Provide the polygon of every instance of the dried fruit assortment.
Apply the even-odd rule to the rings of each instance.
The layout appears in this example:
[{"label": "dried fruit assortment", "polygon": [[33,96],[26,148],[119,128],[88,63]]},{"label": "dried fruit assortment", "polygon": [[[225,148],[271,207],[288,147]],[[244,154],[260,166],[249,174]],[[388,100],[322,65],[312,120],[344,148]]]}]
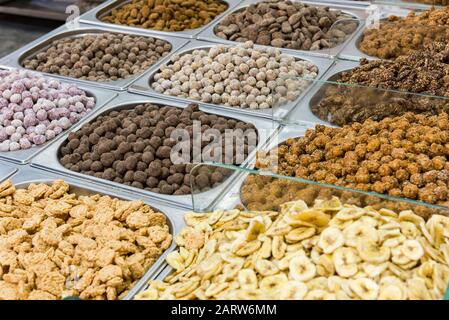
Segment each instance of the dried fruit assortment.
[{"label": "dried fruit assortment", "polygon": [[216,26],[214,31],[217,36],[228,40],[241,42],[252,41],[257,44],[293,49],[308,50],[319,50],[333,47],[344,42],[356,29],[358,24],[350,15],[343,13],[339,10],[332,10],[328,7],[311,6],[300,2],[269,0],[265,0],[248,6],[227,16]]},{"label": "dried fruit assortment", "polygon": [[27,71],[9,71],[1,70],[0,75],[0,152],[23,150],[40,145],[51,140],[76,123],[95,107],[95,98],[87,96],[86,92],[82,90],[75,84],[67,84],[54,80],[48,79]]},{"label": "dried fruit assortment", "polygon": [[436,41],[441,42],[447,42],[449,32],[449,7],[443,7],[441,8],[434,8],[418,13],[412,11],[406,17],[390,16],[386,21],[380,22],[379,28],[371,28],[365,30],[359,46],[360,50],[369,55],[385,59],[395,58],[401,55],[408,54],[414,50],[421,50],[424,46]]},{"label": "dried fruit assortment", "polygon": [[296,77],[305,77],[316,78],[318,71],[317,66],[308,61],[295,59],[293,56],[282,54],[280,50],[272,48],[266,49],[255,49],[252,42],[247,42],[238,46],[230,47],[223,45],[216,45],[209,49],[198,49],[186,54],[172,56],[170,64],[161,66],[159,72],[155,74],[151,85],[154,90],[168,95],[199,100],[204,102],[240,108],[266,109],[281,105],[297,99],[300,94],[308,85],[308,81],[299,79]]},{"label": "dried fruit assortment", "polygon": [[237,210],[225,211],[221,210],[209,213],[189,213],[184,216],[188,226],[174,239],[180,248],[169,254],[166,260],[175,271],[165,279],[150,281],[148,289],[138,294],[136,299],[308,299],[312,300],[355,299],[371,300],[428,299],[442,299],[449,279],[449,239],[443,230],[449,227],[449,217],[434,215],[426,222],[411,211],[396,212],[384,209],[377,210],[342,204],[337,197],[327,201],[317,201],[313,207],[308,207],[304,201],[287,202],[282,205],[280,212],[244,212]]},{"label": "dried fruit assortment", "polygon": [[372,195],[368,195],[350,190],[343,190],[320,185],[315,185],[283,178],[254,174],[247,177],[242,186],[240,194],[242,205],[249,210],[256,211],[278,211],[283,203],[298,200],[303,200],[308,205],[312,207],[316,200],[329,200],[336,195],[343,203],[363,207],[369,206],[377,210],[383,209],[387,209],[399,212],[407,210],[411,210],[416,214],[427,220],[434,214],[449,216],[449,209],[438,208],[434,208],[424,205],[402,201],[396,201],[392,199],[385,199]]},{"label": "dried fruit assortment", "polygon": [[198,28],[207,24],[228,8],[227,4],[219,0],[136,0],[112,10],[109,14],[100,19],[105,22],[157,30],[162,31],[181,31]]},{"label": "dried fruit assortment", "polygon": [[399,116],[407,112],[411,112],[432,115],[437,115],[443,112],[449,112],[449,104],[446,98],[437,98],[449,96],[449,66],[448,62],[449,46],[444,43],[435,43],[420,51],[415,51],[407,55],[399,57],[393,60],[370,60],[362,59],[359,67],[341,73],[336,81],[344,85],[332,83],[324,85],[322,89],[323,97],[319,102],[311,106],[311,111],[321,119],[340,126],[356,122],[362,122],[367,119],[380,120],[389,116]]},{"label": "dried fruit assortment", "polygon": [[449,205],[448,183],[449,179],[449,164],[447,160],[449,135],[449,118],[446,112],[434,117],[408,113],[400,117],[386,118],[380,121],[367,120],[363,123],[357,123],[339,128],[334,128],[318,125],[313,129],[308,129],[304,137],[289,139],[268,156],[260,152],[256,166],[260,168],[266,167],[280,174],[320,182],[400,197],[415,199],[433,204]]},{"label": "dried fruit assortment", "polygon": [[[162,194],[186,195],[191,193],[191,177],[190,173],[195,164],[191,163],[209,142],[204,136],[194,136],[195,121],[199,133],[204,133],[211,129],[218,130],[222,135],[223,142],[220,154],[224,155],[221,162],[229,161],[232,163],[236,161],[235,153],[237,149],[233,148],[234,155],[226,153],[225,130],[234,130],[237,145],[243,145],[244,158],[256,147],[257,139],[257,130],[252,124],[225,117],[218,116],[200,111],[198,105],[192,104],[184,109],[147,103],[116,111],[111,111],[86,124],[75,133],[70,133],[60,152],[60,161],[67,169],[85,174]],[[204,167],[194,173],[195,185],[199,190],[205,191],[224,181],[227,171],[220,168],[209,169]],[[174,164],[171,159],[172,148],[180,143],[173,138],[172,133],[176,130],[185,130],[180,137],[184,137],[184,133],[190,135],[183,142],[188,144],[188,159],[181,164]],[[251,135],[255,138],[254,144],[250,141]],[[194,149],[199,144],[199,150]],[[198,138],[204,140],[196,142]]]},{"label": "dried fruit assortment", "polygon": [[9,180],[0,184],[0,300],[35,300],[60,299],[69,296],[78,296],[82,299],[117,299],[122,297],[171,244],[172,239],[165,215],[152,209],[141,201],[126,201],[100,195],[83,196],[71,193],[69,185],[61,180],[56,180],[52,185],[40,184],[31,184],[25,189],[17,189]]},{"label": "dried fruit assortment", "polygon": [[74,38],[68,37],[52,41],[50,47],[38,53],[34,56],[24,60],[23,66],[28,69],[86,80],[95,81],[114,81],[131,77],[144,71],[170,52],[171,44],[163,40],[151,37],[136,36],[117,33],[108,33],[89,34]]}]

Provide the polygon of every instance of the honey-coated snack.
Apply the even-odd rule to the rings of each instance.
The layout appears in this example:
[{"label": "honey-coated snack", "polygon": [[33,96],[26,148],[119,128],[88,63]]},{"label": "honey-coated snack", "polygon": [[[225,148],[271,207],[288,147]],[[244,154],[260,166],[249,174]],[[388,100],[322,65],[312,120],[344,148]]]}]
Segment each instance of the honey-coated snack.
[{"label": "honey-coated snack", "polygon": [[358,46],[361,51],[369,55],[385,59],[395,58],[401,55],[407,54],[415,50],[420,50],[425,46],[434,42],[447,42],[449,38],[449,7],[443,7],[439,8],[433,8],[420,12],[411,11],[406,17],[391,16],[385,21],[380,22],[379,27],[366,29]]},{"label": "honey-coated snack", "polygon": [[147,270],[171,244],[172,239],[165,215],[152,209],[141,201],[127,201],[95,194],[89,196],[70,193],[70,186],[62,180],[55,180],[52,185],[40,184],[31,184],[25,189],[16,189],[10,180],[0,184],[0,300],[48,300],[61,299],[68,296],[78,296],[82,299],[105,299],[112,300],[122,298],[144,274]]},{"label": "honey-coated snack", "polygon": [[175,32],[198,28],[207,24],[228,8],[227,4],[219,0],[134,0],[113,10],[108,14],[100,19],[103,21],[110,23],[163,31],[171,31]]},{"label": "honey-coated snack", "polygon": [[449,280],[449,236],[442,231],[449,227],[449,218],[436,215],[426,222],[411,211],[396,212],[385,209],[375,210],[369,207],[363,208],[343,204],[335,197],[327,201],[317,201],[311,208],[302,200],[282,204],[279,212],[268,212],[229,210],[219,210],[208,213],[186,213],[185,218],[187,226],[175,239],[179,249],[169,254],[166,259],[174,271],[163,280],[150,280],[148,289],[136,295],[136,299],[200,299],[265,300],[270,299],[291,300],[429,300],[442,299]]},{"label": "honey-coated snack", "polygon": [[362,122],[369,118],[373,120],[381,120],[385,117],[399,116],[407,112],[431,115],[436,115],[442,112],[449,112],[449,103],[445,97],[449,96],[449,66],[448,62],[449,46],[445,43],[435,43],[421,50],[390,60],[372,60],[362,59],[359,66],[341,73],[336,79],[337,83],[331,82],[322,87],[323,98],[311,106],[311,111],[322,120],[341,126],[355,122]]},{"label": "honey-coated snack", "polygon": [[351,188],[419,200],[432,204],[449,205],[448,183],[449,179],[449,164],[447,160],[449,153],[449,119],[447,113],[442,113],[437,116],[428,116],[408,113],[400,117],[386,118],[380,121],[367,120],[363,123],[356,123],[339,128],[334,128],[318,125],[313,129],[308,129],[304,137],[289,139],[269,154],[259,153],[256,167],[267,168],[282,175],[297,177],[309,180]]}]

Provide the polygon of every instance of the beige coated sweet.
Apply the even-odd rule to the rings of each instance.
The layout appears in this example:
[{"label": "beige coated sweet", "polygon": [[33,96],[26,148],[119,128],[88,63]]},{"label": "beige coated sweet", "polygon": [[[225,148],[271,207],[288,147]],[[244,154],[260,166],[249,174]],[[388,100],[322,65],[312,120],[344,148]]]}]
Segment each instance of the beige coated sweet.
[{"label": "beige coated sweet", "polygon": [[0,300],[34,300],[59,299],[69,296],[78,296],[82,299],[117,299],[122,297],[169,246],[172,240],[165,216],[161,213],[155,211],[141,201],[125,201],[101,195],[81,196],[69,192],[70,186],[62,180],[57,180],[50,186],[43,184],[32,184],[26,189],[16,189],[10,180],[0,184]]},{"label": "beige coated sweet", "polygon": [[180,249],[168,255],[167,261],[175,271],[163,281],[158,280],[150,281],[148,289],[138,295],[136,299],[308,299],[312,300],[381,299],[442,299],[449,279],[449,218],[435,214],[426,222],[411,211],[395,212],[385,209],[375,210],[369,207],[363,208],[343,204],[335,197],[327,201],[316,201],[314,207],[308,207],[303,200],[284,203],[279,212],[244,212],[237,210],[185,214],[187,226],[175,239]]}]

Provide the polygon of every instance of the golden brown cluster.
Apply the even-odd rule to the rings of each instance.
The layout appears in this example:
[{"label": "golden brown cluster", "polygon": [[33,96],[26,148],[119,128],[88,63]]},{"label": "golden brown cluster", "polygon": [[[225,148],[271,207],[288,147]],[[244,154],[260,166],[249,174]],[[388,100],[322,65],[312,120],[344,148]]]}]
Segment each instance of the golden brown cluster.
[{"label": "golden brown cluster", "polygon": [[[272,169],[279,174],[368,191],[421,200],[428,203],[448,205],[449,164],[446,159],[449,154],[449,119],[446,113],[435,116],[427,116],[408,113],[400,117],[386,118],[379,122],[370,120],[341,128],[332,128],[321,125],[307,131],[304,137],[288,140],[276,149],[277,165]],[[259,155],[257,164],[258,168],[270,166],[269,158]]]},{"label": "golden brown cluster", "polygon": [[172,240],[165,215],[154,211],[141,201],[125,201],[100,195],[80,196],[69,192],[70,186],[62,180],[57,180],[50,186],[43,184],[32,184],[26,189],[16,189],[9,180],[0,185],[0,299],[14,300],[59,299],[69,296],[78,296],[82,299],[117,299],[123,296],[170,245]]},{"label": "golden brown cluster", "polygon": [[411,11],[407,17],[390,16],[387,21],[381,22],[379,28],[374,28],[366,29],[359,47],[361,51],[369,55],[385,59],[395,58],[401,55],[407,54],[414,50],[418,50],[422,48],[426,45],[435,41],[447,42],[448,37],[449,19],[449,7],[432,8],[418,14]]}]

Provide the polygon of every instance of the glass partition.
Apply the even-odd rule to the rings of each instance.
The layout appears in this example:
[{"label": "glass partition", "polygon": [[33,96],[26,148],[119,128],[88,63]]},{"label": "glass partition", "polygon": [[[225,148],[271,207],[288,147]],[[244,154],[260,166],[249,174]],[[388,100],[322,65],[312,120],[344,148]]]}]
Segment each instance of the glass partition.
[{"label": "glass partition", "polygon": [[[192,172],[207,170],[225,170],[234,177],[226,190],[221,192],[213,202],[207,205],[199,192],[193,195],[195,213],[187,213],[185,219],[187,226],[177,239],[181,249],[167,260],[169,266],[156,281],[149,283],[149,289],[137,297],[144,298],[159,298],[176,296],[178,285],[196,279],[196,266],[206,269],[205,261],[224,264],[224,269],[206,268],[214,271],[207,284],[200,283],[187,299],[277,299],[275,291],[279,290],[288,279],[305,284],[298,293],[296,286],[291,295],[286,294],[285,299],[406,299],[425,300],[446,299],[449,281],[449,234],[449,208],[391,196],[356,190],[279,175],[265,171],[210,164],[200,164]],[[189,252],[187,241],[190,234],[198,236],[205,233],[204,247],[198,253],[199,261],[189,263],[188,267],[182,268],[182,258]],[[254,276],[262,283],[248,289],[226,278],[227,271],[236,269],[236,278],[241,268],[255,270]],[[279,269],[278,283],[273,285],[274,291],[264,289],[264,283],[275,279],[263,274],[260,258],[266,264]],[[297,256],[309,267],[313,269],[307,277],[295,278],[294,262]],[[353,255],[351,269],[341,268],[338,262],[341,251]],[[213,293],[206,289],[217,280],[224,287]],[[355,287],[358,282],[369,284],[371,289],[360,293]],[[393,288],[386,289],[386,282],[403,289]],[[201,189],[200,185],[193,183],[192,189]],[[405,247],[417,254],[410,256]],[[350,289],[345,286],[351,282]]]},{"label": "glass partition", "polygon": [[[313,46],[317,47],[315,50],[322,47],[321,51],[326,52],[330,57],[334,58],[338,56],[341,51],[354,36],[355,38],[357,31],[364,23],[363,21],[356,18],[353,18],[348,15],[348,18],[341,19],[336,21],[329,29],[326,34],[322,35],[321,36],[320,32],[314,34],[312,40],[313,42]],[[316,38],[321,38],[320,42],[316,41],[313,41]]]},{"label": "glass partition", "polygon": [[[397,117],[409,113],[429,116],[444,113],[449,113],[449,88],[446,84],[444,62],[433,62],[427,71],[420,67],[420,63],[425,64],[430,60],[424,56],[410,63],[404,61],[415,56],[405,57],[395,65],[391,62],[371,61],[365,60],[360,63],[347,61],[338,61],[321,80],[301,78],[302,85],[308,88],[307,92],[293,110],[278,120],[285,125],[295,125],[302,126],[308,123],[332,126],[341,126],[364,122],[369,119],[379,121],[387,117]],[[397,74],[399,68],[403,68],[403,74]],[[417,71],[410,68],[416,67]]]}]

